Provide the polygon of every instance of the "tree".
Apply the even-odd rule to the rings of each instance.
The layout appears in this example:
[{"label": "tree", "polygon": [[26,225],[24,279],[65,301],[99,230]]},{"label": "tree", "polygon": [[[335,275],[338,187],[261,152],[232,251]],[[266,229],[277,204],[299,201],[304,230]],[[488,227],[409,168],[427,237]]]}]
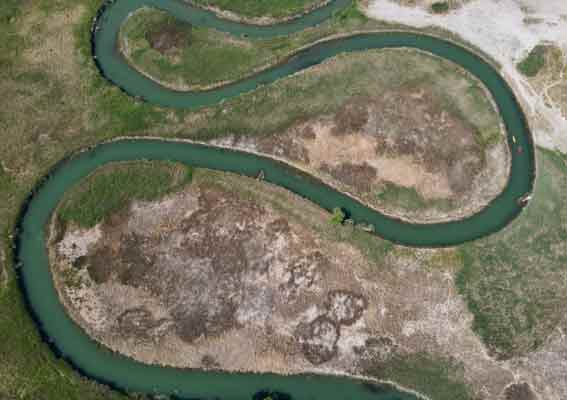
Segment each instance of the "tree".
[{"label": "tree", "polygon": [[346,215],[342,208],[336,207],[333,210],[333,211],[331,219],[331,223],[334,225],[342,225],[346,219]]}]

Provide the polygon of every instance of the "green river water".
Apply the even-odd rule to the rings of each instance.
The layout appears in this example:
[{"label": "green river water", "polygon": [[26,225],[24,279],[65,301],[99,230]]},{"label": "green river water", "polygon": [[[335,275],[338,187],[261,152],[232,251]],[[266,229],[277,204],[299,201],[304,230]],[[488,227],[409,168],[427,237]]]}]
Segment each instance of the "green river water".
[{"label": "green river water", "polygon": [[[269,83],[344,52],[393,47],[410,47],[420,49],[452,61],[467,69],[485,84],[495,99],[507,129],[512,156],[511,176],[505,190],[485,209],[469,218],[460,221],[438,224],[412,225],[383,215],[284,164],[246,153],[193,144],[155,140],[126,140],[100,145],[61,163],[34,192],[22,213],[17,241],[17,252],[23,287],[31,310],[42,332],[57,351],[85,375],[124,390],[135,392],[173,394],[183,398],[249,399],[257,391],[267,389],[285,392],[297,399],[378,399],[382,400],[415,399],[414,395],[384,387],[380,394],[354,379],[305,375],[286,377],[268,374],[228,374],[215,372],[191,371],[142,364],[104,349],[91,340],[67,315],[59,300],[50,275],[45,240],[45,227],[65,192],[97,168],[109,162],[145,159],[180,161],[191,165],[255,176],[262,170],[266,180],[291,190],[327,209],[343,207],[355,221],[373,224],[378,235],[395,242],[411,246],[448,246],[479,238],[501,229],[522,211],[516,199],[531,191],[534,177],[534,154],[530,133],[521,110],[511,90],[495,69],[474,54],[454,44],[432,37],[400,32],[362,34],[318,44],[293,56],[286,62],[242,81],[210,91],[189,93],[173,91],[162,87],[133,70],[117,51],[116,41],[120,26],[128,15],[142,6],[156,6],[196,25],[211,27],[234,34],[261,37],[289,34],[324,21],[337,11],[350,4],[349,0],[332,0],[328,5],[292,22],[268,27],[248,26],[219,19],[213,14],[174,0],[118,0],[102,9],[93,36],[96,60],[104,76],[130,94],[162,106],[182,108],[195,108],[213,104]],[[518,145],[523,147],[523,153],[514,151]]]}]

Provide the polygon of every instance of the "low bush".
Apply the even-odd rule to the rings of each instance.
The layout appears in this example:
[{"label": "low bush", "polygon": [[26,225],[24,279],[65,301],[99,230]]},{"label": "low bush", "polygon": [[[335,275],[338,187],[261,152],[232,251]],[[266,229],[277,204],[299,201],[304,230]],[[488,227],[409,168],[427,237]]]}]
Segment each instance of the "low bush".
[{"label": "low bush", "polygon": [[538,45],[533,48],[527,56],[521,62],[517,64],[517,69],[524,75],[530,77],[536,76],[539,72],[545,65],[545,58],[546,48],[542,45]]},{"label": "low bush", "polygon": [[448,2],[437,2],[432,4],[431,8],[433,12],[439,14],[448,12],[450,7]]}]

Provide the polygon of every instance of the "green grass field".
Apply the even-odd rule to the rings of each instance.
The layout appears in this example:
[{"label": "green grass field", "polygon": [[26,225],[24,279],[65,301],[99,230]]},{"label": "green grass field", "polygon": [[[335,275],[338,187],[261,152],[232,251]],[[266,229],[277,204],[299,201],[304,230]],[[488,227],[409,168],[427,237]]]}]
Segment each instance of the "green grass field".
[{"label": "green grass field", "polygon": [[538,174],[533,200],[518,219],[503,231],[473,243],[464,245],[461,249],[464,265],[457,277],[457,284],[475,316],[474,329],[494,353],[502,358],[525,354],[541,345],[561,320],[567,297],[567,283],[564,278],[567,271],[567,249],[565,245],[567,238],[567,201],[564,194],[567,189],[567,169],[563,158],[551,152],[541,150],[537,152],[538,164]]},{"label": "green grass field", "polygon": [[134,200],[149,201],[157,199],[182,188],[191,182],[192,176],[192,168],[184,165],[165,162],[159,162],[139,161],[106,166],[98,170],[92,174],[66,195],[60,208],[58,214],[63,223],[74,223],[85,228],[90,228],[101,222],[107,216],[120,211]]},{"label": "green grass field", "polygon": [[[176,22],[175,18],[160,10],[148,8],[144,8],[132,15],[124,25],[121,31],[122,41],[127,40],[128,55],[132,63],[151,75],[171,84],[182,81],[187,85],[208,85],[212,83],[236,79],[247,74],[266,63],[273,58],[274,54],[270,48],[260,43],[234,38],[227,34],[211,29],[202,28]],[[185,32],[189,39],[184,47],[169,55],[165,55],[151,48],[147,38],[148,33],[168,25],[173,25],[181,32]]]}]

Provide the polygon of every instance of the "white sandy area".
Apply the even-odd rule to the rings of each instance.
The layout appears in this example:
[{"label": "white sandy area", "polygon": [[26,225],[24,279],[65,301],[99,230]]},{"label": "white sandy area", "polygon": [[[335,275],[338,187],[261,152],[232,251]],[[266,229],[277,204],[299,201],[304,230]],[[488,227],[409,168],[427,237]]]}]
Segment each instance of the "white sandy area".
[{"label": "white sandy area", "polygon": [[[528,54],[533,47],[542,42],[548,42],[559,45],[567,59],[567,0],[475,0],[445,15],[431,15],[425,6],[417,7],[404,7],[390,0],[370,0],[365,12],[369,17],[416,27],[437,26],[457,34],[467,41],[478,47],[502,64],[502,73],[512,85],[531,115],[532,122],[539,120],[545,124],[533,124],[536,143],[544,147],[558,149],[567,153],[567,120],[561,114],[560,110],[542,93],[538,93],[516,69],[516,63]],[[525,24],[525,18],[540,19],[537,23]],[[547,88],[555,83],[549,82]]]}]

